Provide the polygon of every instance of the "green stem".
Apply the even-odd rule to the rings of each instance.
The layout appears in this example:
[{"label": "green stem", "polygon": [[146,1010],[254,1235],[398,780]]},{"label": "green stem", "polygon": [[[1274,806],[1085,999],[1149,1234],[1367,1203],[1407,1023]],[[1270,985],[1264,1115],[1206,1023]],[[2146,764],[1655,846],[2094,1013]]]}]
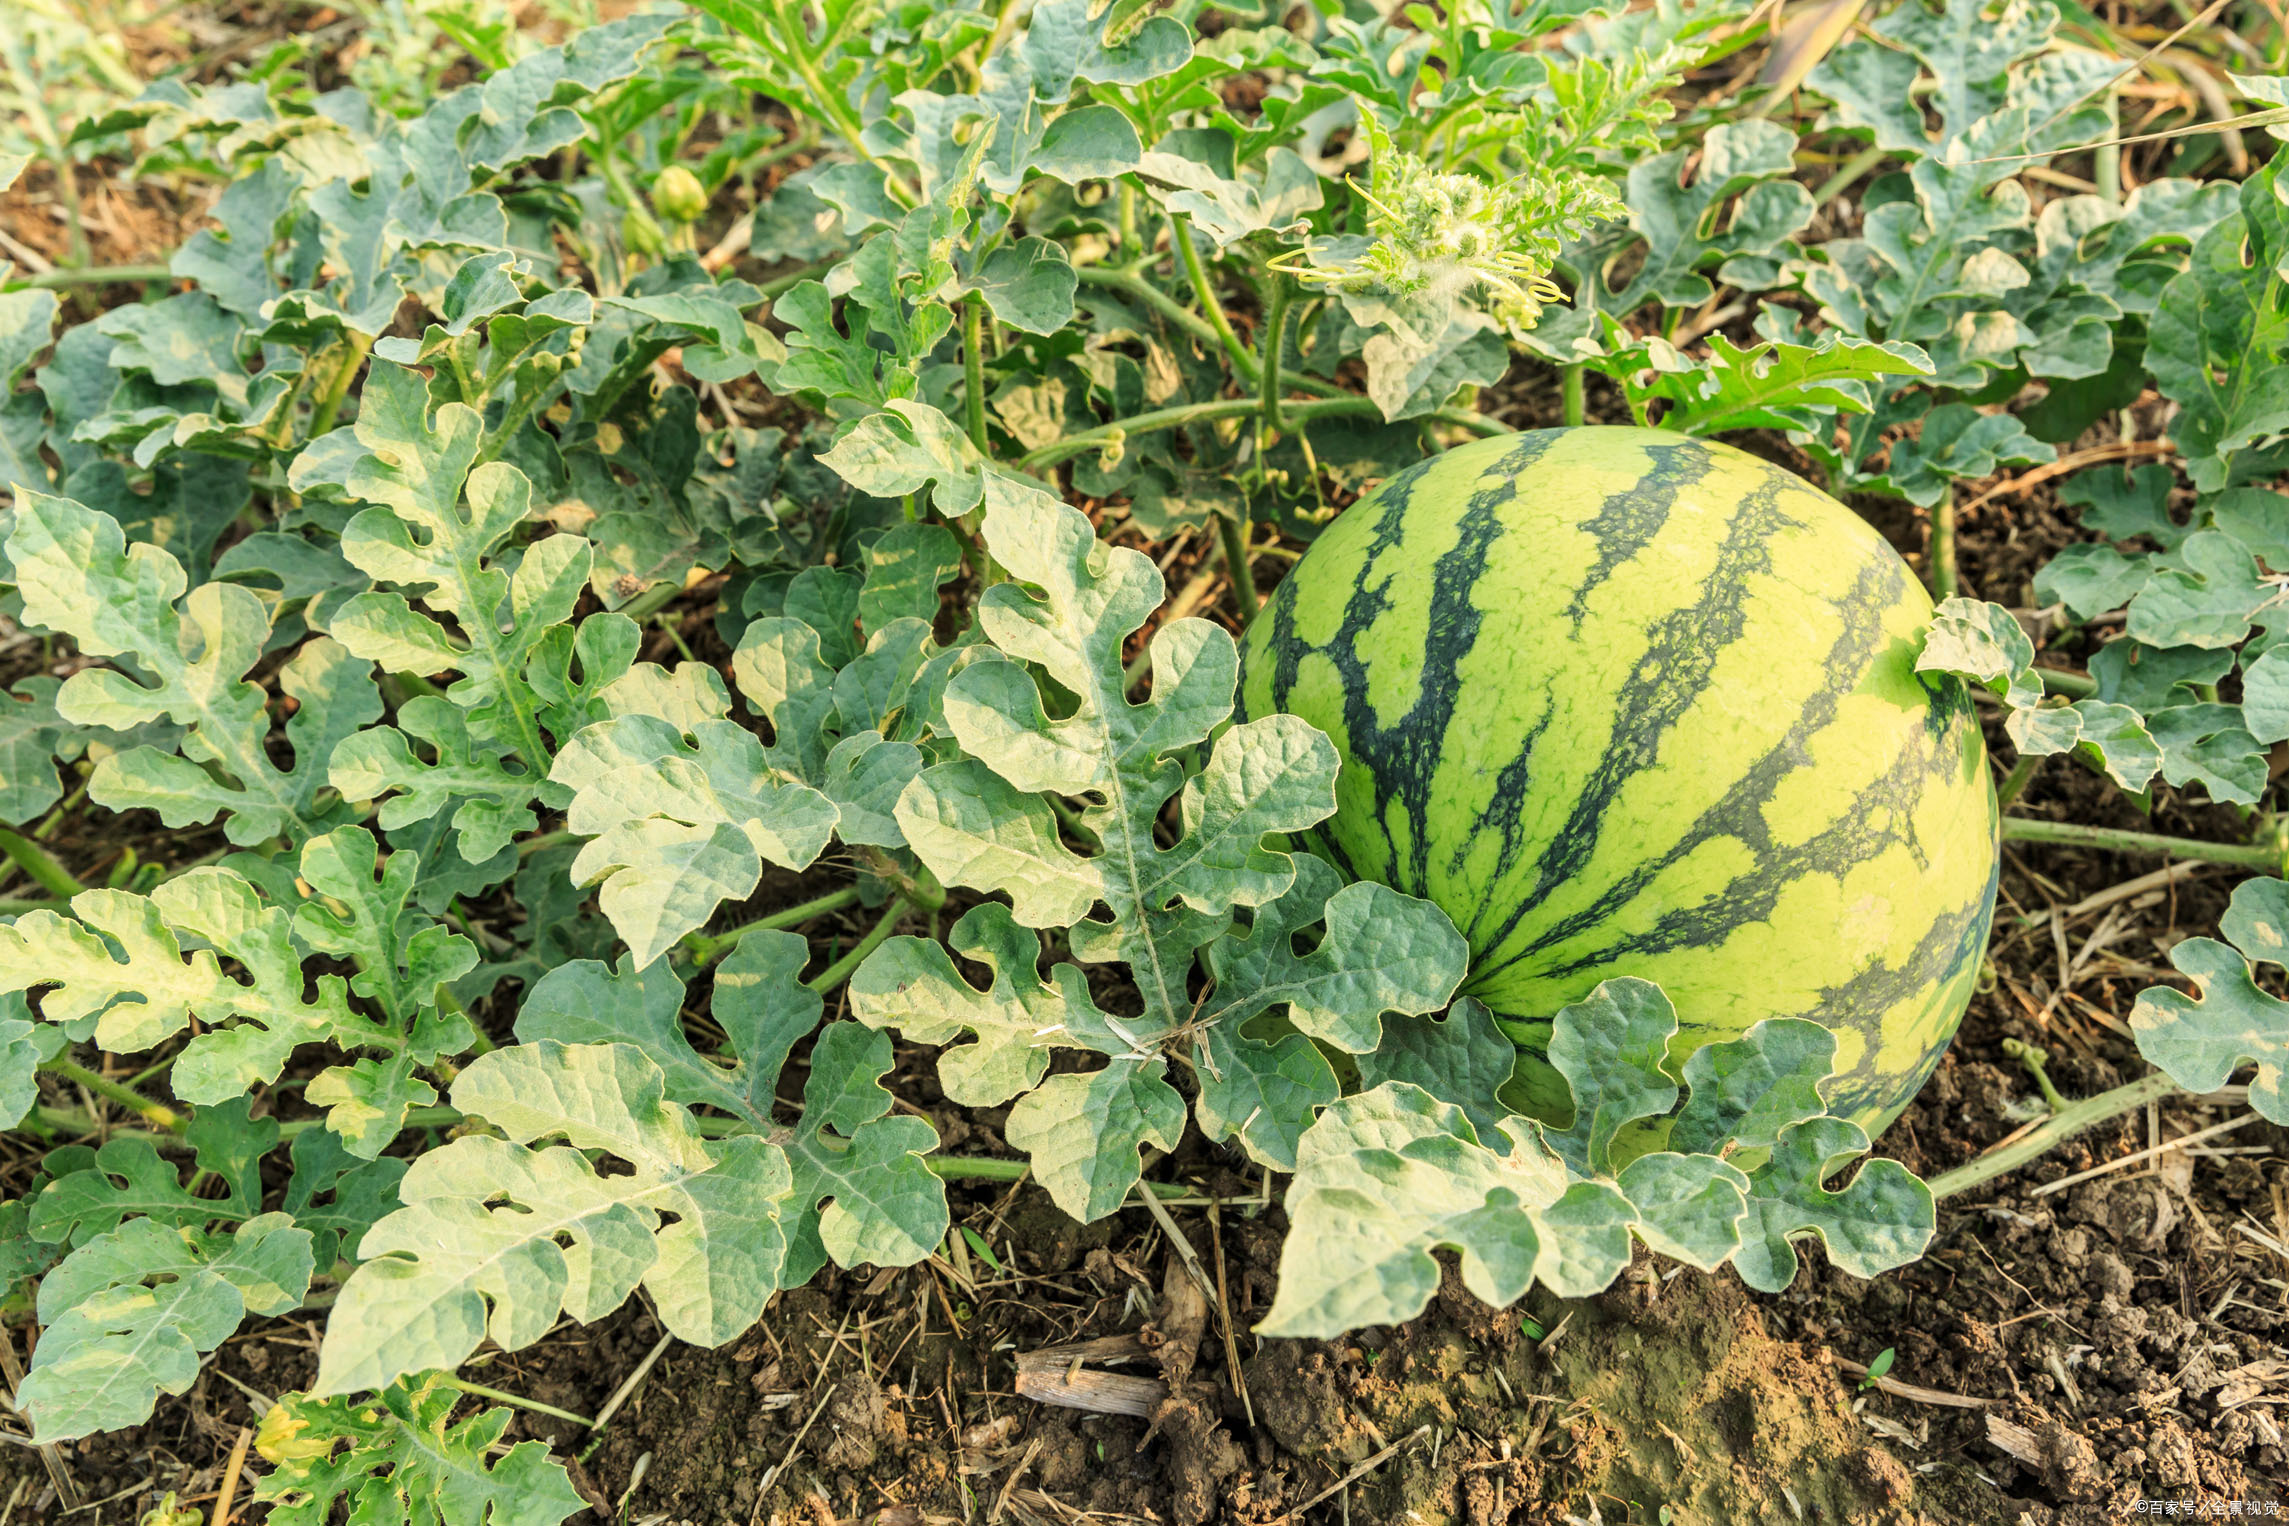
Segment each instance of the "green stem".
[{"label": "green stem", "polygon": [[1580,362],[1560,367],[1562,422],[1569,427],[1579,427],[1586,422],[1586,407],[1584,367]]},{"label": "green stem", "polygon": [[804,982],[807,987],[823,995],[832,992],[842,985],[865,959],[889,937],[908,909],[907,903],[901,898],[892,903],[873,927],[861,940],[812,980]]},{"label": "green stem", "polygon": [[1253,618],[1259,606],[1251,561],[1248,551],[1248,527],[1244,517],[1220,509],[1215,512],[1222,547],[1237,609],[1243,624]]},{"label": "green stem", "polygon": [[42,887],[60,898],[69,899],[87,888],[41,845],[10,830],[0,829],[0,851]]},{"label": "green stem", "polygon": [[[1197,314],[1132,270],[1100,266],[1080,266],[1075,270],[1080,284],[1118,292],[1146,305],[1206,346],[1218,346],[1222,342],[1214,328]],[[1242,367],[1240,357],[1233,358],[1244,380],[1253,382],[1258,371],[1252,355]]]},{"label": "green stem", "polygon": [[82,285],[109,284],[137,284],[174,279],[174,273],[165,265],[128,265],[124,266],[84,266],[72,268],[60,268],[34,275],[12,278],[6,284],[6,289],[54,289]]},{"label": "green stem", "polygon": [[990,455],[984,389],[983,323],[984,303],[979,293],[968,293],[963,304],[963,358],[965,378],[965,408],[968,430],[972,442],[981,456]]},{"label": "green stem", "polygon": [[358,370],[363,363],[373,342],[373,336],[353,335],[339,368],[314,406],[308,437],[314,439],[329,432]]},{"label": "green stem", "polygon": [[2094,697],[2099,692],[2096,680],[2086,674],[2059,669],[2038,666],[2031,669],[2041,681],[2047,694],[2061,694],[2074,699]]},{"label": "green stem", "polygon": [[2253,844],[2225,844],[2177,838],[2131,830],[2092,826],[2024,817],[2005,817],[2000,825],[2002,840],[2132,853],[2151,853],[2182,860],[2197,860],[2281,875],[2284,865],[2284,851],[2280,846]]},{"label": "green stem", "polygon": [[2044,754],[2021,753],[2010,770],[1998,785],[1996,791],[1997,806],[1999,811],[2007,808],[2022,791],[2042,762]]},{"label": "green stem", "polygon": [[1259,393],[1265,430],[1276,432],[1284,428],[1281,411],[1282,377],[1282,355],[1290,298],[1290,283],[1287,277],[1276,271],[1270,273],[1271,284],[1266,306],[1265,331],[1262,339]]},{"label": "green stem", "polygon": [[684,947],[702,968],[716,962],[750,934],[791,927],[855,903],[861,895],[858,886],[851,885],[799,904],[785,908],[717,935],[690,934],[683,941]]},{"label": "green stem", "polygon": [[[2093,151],[2094,179],[2099,197],[2110,207],[2120,208],[2122,201],[2122,144],[2108,141]],[[2105,138],[2112,139],[2119,135],[2118,99],[2109,88],[2105,107],[2109,120]]]},{"label": "green stem", "polygon": [[[929,1169],[943,1180],[964,1180],[1014,1182],[1025,1180],[1031,1173],[1030,1163],[1023,1160],[983,1157],[929,1155],[922,1158]],[[1186,1197],[1192,1191],[1180,1184],[1140,1180],[1138,1186],[1161,1198]]]},{"label": "green stem", "polygon": [[1860,152],[1844,162],[1814,193],[1815,206],[1823,206],[1841,194],[1884,159],[1886,151],[1879,147],[1871,147]]},{"label": "green stem", "polygon": [[[1124,438],[1229,418],[1243,418],[1260,413],[1260,399],[1251,397],[1185,404],[1141,414],[1100,427],[1072,434],[1027,453],[1017,463],[1022,470],[1037,470],[1112,443],[1117,435]],[[1381,418],[1381,407],[1362,395],[1345,393],[1341,396],[1290,402],[1282,410],[1290,429],[1320,418],[1369,415]],[[1438,409],[1427,417],[1486,435],[1510,433],[1510,426],[1471,410]]]},{"label": "green stem", "polygon": [[1935,601],[1955,597],[1960,587],[1956,548],[1956,510],[1952,492],[1942,497],[1933,508],[1930,547],[1930,580]]},{"label": "green stem", "polygon": [[1255,372],[1254,359],[1238,339],[1223,310],[1192,238],[1188,221],[1180,214],[1172,213],[1169,219],[1172,239],[1206,320],[1237,369],[1250,376]]},{"label": "green stem", "polygon": [[516,1394],[448,1375],[441,1379],[447,1386],[476,1397],[511,1405],[572,1423],[585,1430],[594,1429],[596,1422],[590,1418]]},{"label": "green stem", "polygon": [[2181,1091],[2166,1074],[2158,1072],[2068,1106],[2025,1135],[1929,1182],[1934,1198],[1947,1198],[1987,1183],[2044,1154],[2075,1135],[2108,1120]]},{"label": "green stem", "polygon": [[129,1087],[101,1075],[64,1056],[60,1055],[41,1064],[39,1069],[64,1078],[137,1114],[156,1127],[175,1134],[182,1133],[186,1125],[184,1117],[173,1109],[143,1096]]}]

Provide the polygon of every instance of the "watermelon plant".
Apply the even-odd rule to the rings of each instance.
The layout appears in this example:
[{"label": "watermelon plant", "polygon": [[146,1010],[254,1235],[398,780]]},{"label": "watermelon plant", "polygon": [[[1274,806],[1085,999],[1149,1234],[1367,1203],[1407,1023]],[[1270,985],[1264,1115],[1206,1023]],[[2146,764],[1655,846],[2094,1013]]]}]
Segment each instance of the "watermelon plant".
[{"label": "watermelon plant", "polygon": [[[510,1351],[644,1297],[676,1338],[722,1346],[825,1267],[911,1267],[948,1243],[947,1181],[1030,1179],[1077,1220],[1119,1212],[1188,1136],[1287,1183],[1288,1246],[1263,1335],[1322,1336],[1419,1314],[1449,1253],[1487,1302],[1606,1287],[1638,1246],[1778,1291],[1808,1240],[1861,1276],[1920,1254],[1942,1190],[1867,1152],[1938,1060],[1978,974],[1999,831],[1972,695],[2008,708],[2005,805],[2050,752],[2257,807],[2275,726],[2275,555],[2276,172],[2034,202],[2020,168],[2106,149],[2126,60],[2065,41],[2049,3],[1903,0],[1750,112],[1697,107],[1687,79],[1769,36],[1745,1],[1271,10],[708,0],[583,28],[560,46],[461,24],[482,79],[440,94],[428,64],[324,91],[287,56],[225,83],[157,82],[80,140],[134,134],[147,169],[214,181],[213,217],[156,273],[64,267],[0,282],[0,571],[20,662],[0,703],[0,1123],[39,1144],[40,1172],[0,1213],[0,1283],[39,1339],[11,1400],[40,1445],[139,1424],[247,1319],[325,1308],[316,1379],[262,1421],[258,1494],[278,1521],[559,1521],[581,1505],[565,1471],[456,1374],[487,1342]],[[2045,462],[2151,376],[2183,422],[2138,473],[2072,479],[2098,535],[2038,578],[2054,653],[2129,610],[2083,671],[2043,663],[2012,613],[1966,595],[1945,554],[1952,483]],[[2281,881],[2257,879],[2132,1024],[2160,1075],[2065,1110],[2026,1147],[2254,1060],[2253,1106],[2280,1120],[2281,1009],[2250,968],[2280,957]],[[1831,487],[1933,508],[1936,612],[1904,563],[1834,499],[1712,436],[1756,428],[1793,438]],[[2198,855],[2278,873],[2280,842],[2188,843],[2005,815],[2002,836]],[[939,1096],[1007,1148],[955,1155],[903,1086],[926,1054]],[[1626,427],[1513,432],[1520,386],[1581,426],[1592,377]],[[1874,171],[1851,237],[1809,233]],[[1809,142],[1850,156],[1808,187]]]}]

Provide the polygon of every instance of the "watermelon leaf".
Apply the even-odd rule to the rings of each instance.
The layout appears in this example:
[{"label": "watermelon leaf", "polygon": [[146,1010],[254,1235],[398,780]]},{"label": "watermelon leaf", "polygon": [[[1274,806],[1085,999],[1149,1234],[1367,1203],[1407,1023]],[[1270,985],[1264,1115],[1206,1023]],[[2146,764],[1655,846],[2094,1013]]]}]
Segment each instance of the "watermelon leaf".
[{"label": "watermelon leaf", "polygon": [[346,1501],[350,1520],[375,1522],[433,1520],[444,1526],[555,1526],[588,1506],[542,1440],[522,1440],[493,1454],[514,1415],[508,1408],[489,1408],[455,1424],[449,1417],[465,1395],[436,1374],[392,1382],[370,1401],[287,1394],[262,1418],[255,1447],[272,1468],[255,1481],[255,1498],[271,1505],[267,1519],[279,1526],[323,1526]]},{"label": "watermelon leaf", "polygon": [[1441,1100],[1460,1106],[1482,1137],[1514,1111],[1499,1099],[1519,1064],[1519,1049],[1480,1001],[1465,996],[1454,1003],[1443,1016],[1389,1014],[1384,1018],[1381,1041],[1373,1051],[1356,1056],[1363,1089],[1372,1089],[1386,1081],[1403,1081],[1419,1087]]},{"label": "watermelon leaf", "polygon": [[198,1378],[200,1359],[236,1331],[246,1314],[269,1315],[290,1311],[306,1296],[313,1271],[312,1236],[281,1212],[251,1218],[231,1231],[173,1230],[150,1218],[133,1218],[83,1244],[48,1273],[39,1290],[39,1315],[45,1329],[17,1398],[34,1423],[35,1440],[46,1443],[132,1426],[149,1418],[160,1393],[181,1394]]},{"label": "watermelon leaf", "polygon": [[[2022,755],[2037,756],[2076,751],[2126,789],[2142,793],[2159,771],[2175,785],[2201,780],[2218,799],[2254,801],[2246,779],[2254,755],[2262,784],[2262,754],[2236,747],[2238,714],[2222,706],[2184,707],[2141,714],[2131,707],[2102,699],[2083,699],[2055,706],[2046,705],[2043,684],[2035,669],[2033,643],[2010,611],[1993,603],[1956,597],[1941,602],[1916,667],[1919,672],[1951,673],[1975,682],[2001,697],[2008,708],[2006,732]],[[2213,717],[2185,712],[2222,712],[2206,730],[2198,728]]]},{"label": "watermelon leaf", "polygon": [[[1709,336],[1709,357],[1694,361],[1656,336],[1590,363],[1621,383],[1633,416],[1681,433],[1704,437],[1732,430],[1762,428],[1807,431],[1819,427],[1825,412],[1863,414],[1872,410],[1869,384],[1874,378],[1931,376],[1932,364],[1917,345],[1856,339],[1831,332],[1814,345],[1767,340],[1744,349],[1720,332]],[[1665,405],[1657,417],[1650,411],[1656,402]]]},{"label": "watermelon leaf", "polygon": [[263,690],[241,677],[260,658],[271,633],[270,619],[256,595],[240,585],[207,582],[184,598],[188,577],[181,563],[156,545],[130,544],[116,519],[71,500],[27,490],[21,494],[7,548],[20,582],[27,624],[70,634],[86,655],[122,657],[149,681],[94,667],[75,673],[55,692],[56,711],[63,721],[123,731],[163,719],[188,729],[181,756],[146,745],[102,757],[88,783],[91,796],[114,809],[155,808],[169,827],[227,818],[225,835],[241,846],[283,834],[297,843],[349,817],[340,802],[323,801],[326,758],[341,739],[382,714],[370,669],[336,642],[321,638],[303,645],[280,678],[299,706],[285,729],[295,762],[282,770],[268,754],[270,726]]},{"label": "watermelon leaf", "polygon": [[0,996],[0,1128],[14,1128],[30,1111],[39,1098],[36,1076],[39,1065],[61,1051],[65,1043],[63,1032],[35,1017],[21,991]]},{"label": "watermelon leaf", "polygon": [[[926,1119],[888,1115],[892,1099],[879,1083],[892,1064],[888,1039],[849,1022],[819,1027],[824,999],[799,980],[810,949],[796,933],[766,930],[747,934],[715,970],[709,1014],[729,1041],[730,1063],[701,1055],[685,1032],[680,1017],[686,988],[663,960],[635,971],[627,958],[616,973],[593,959],[564,964],[544,975],[521,1008],[515,1032],[523,1043],[632,1044],[659,1066],[671,1101],[727,1112],[785,1150],[793,1176],[792,1197],[782,1210],[788,1241],[784,1286],[805,1283],[831,1255],[837,1265],[910,1266],[935,1250],[949,1223],[943,1187],[922,1160],[939,1142]],[[815,1031],[800,1121],[789,1129],[773,1117],[777,1086],[793,1047]]]},{"label": "watermelon leaf", "polygon": [[1928,1244],[1935,1225],[1935,1203],[1929,1188],[1899,1163],[1885,1158],[1866,1161],[1847,1188],[1832,1193],[1821,1184],[1843,1163],[1870,1148],[1866,1132],[1848,1120],[1821,1115],[1782,1128],[1767,1162],[1750,1173],[1736,1269],[1750,1287],[1767,1292],[1783,1291],[1795,1276],[1799,1260],[1789,1241],[1812,1233],[1821,1237],[1831,1263],[1855,1276],[1868,1277],[1915,1260]]},{"label": "watermelon leaf", "polygon": [[[688,1110],[667,1098],[664,1073],[637,1049],[617,1044],[567,1045],[544,1041],[493,1051],[463,1070],[452,1091],[454,1105],[495,1125],[507,1139],[468,1134],[419,1157],[399,1186],[406,1206],[375,1224],[358,1247],[364,1263],[345,1281],[322,1352],[316,1391],[323,1397],[379,1388],[410,1372],[459,1366],[486,1336],[512,1351],[541,1338],[562,1313],[586,1321],[607,1313],[644,1285],[670,1332],[699,1344],[717,1345],[747,1330],[778,1286],[786,1259],[793,1181],[784,1152],[752,1134],[706,1141]],[[625,1174],[601,1175],[583,1151],[605,1151],[632,1168]],[[554,1135],[567,1145],[531,1147]]]},{"label": "watermelon leaf", "polygon": [[[1705,1271],[1733,1259],[1752,1286],[1775,1292],[1792,1280],[1798,1262],[1789,1241],[1816,1232],[1828,1243],[1832,1260],[1863,1277],[1912,1260],[1929,1240],[1935,1220],[1929,1189],[1894,1161],[1871,1160],[1841,1193],[1821,1186],[1834,1167],[1869,1148],[1864,1131],[1826,1113],[1819,1089],[1831,1076],[1838,1044],[1833,1031],[1803,1019],[1766,1019],[1738,1038],[1698,1047],[1684,1064],[1687,1100],[1667,1068],[1667,1045],[1679,1030],[1675,1011],[1658,985],[1627,978],[1609,980],[1554,1019],[1548,1057],[1573,1091],[1573,1118],[1564,1127],[1514,1116],[1495,1099],[1489,1122],[1405,1079],[1380,1079],[1363,1057],[1364,1091],[1327,1106],[1298,1142],[1278,1294],[1262,1333],[1313,1336],[1414,1317],[1438,1286],[1433,1249],[1459,1250],[1466,1286],[1489,1302],[1518,1298],[1537,1279],[1566,1297],[1603,1287],[1628,1262],[1627,1236]],[[1490,1022],[1467,1000],[1441,1026]],[[1646,1149],[1667,1118],[1667,1148]]]},{"label": "watermelon leaf", "polygon": [[1448,1246],[1460,1252],[1463,1284],[1491,1306],[1507,1306],[1539,1280],[1564,1296],[1584,1296],[1605,1287],[1628,1263],[1631,1205],[1612,1185],[1574,1180],[1530,1124],[1514,1118],[1482,1139],[1461,1110],[1403,1082],[1390,1082],[1327,1107],[1300,1145],[1297,1172],[1286,1199],[1292,1229],[1283,1249],[1277,1298],[1257,1332],[1268,1337],[1321,1337],[1367,1325],[1400,1323],[1420,1313],[1437,1289],[1441,1273],[1431,1251]]},{"label": "watermelon leaf", "polygon": [[2284,1089],[2284,1065],[2289,1062],[2289,1004],[2265,992],[2255,983],[2253,964],[2283,965],[2289,958],[2289,883],[2260,875],[2237,884],[2220,926],[2227,941],[2189,937],[2170,949],[2171,963],[2196,985],[2195,996],[2159,985],[2140,992],[2129,1021],[2141,1055],[2189,1091],[2202,1094],[2222,1087],[2239,1064],[2255,1062],[2257,1069],[2249,1089],[2250,1106],[2271,1122],[2289,1121],[2289,1090]]},{"label": "watermelon leaf", "polygon": [[[1061,1207],[1086,1220],[1113,1211],[1138,1179],[1142,1148],[1174,1149],[1187,1109],[1165,1078],[1167,1050],[1200,1041],[1201,1121],[1216,1139],[1236,1135],[1260,1161],[1285,1170],[1313,1108],[1335,1099],[1333,1071],[1311,1042],[1359,1053],[1376,1048],[1385,1011],[1419,1014],[1443,1007],[1466,970],[1467,948],[1442,911],[1375,885],[1343,886],[1331,867],[1271,848],[1273,835],[1302,830],[1332,811],[1335,757],[1326,737],[1293,717],[1277,715],[1228,727],[1239,661],[1231,636],[1205,620],[1175,620],[1154,634],[1152,695],[1129,701],[1122,644],[1159,604],[1164,585],[1147,559],[1101,544],[1086,518],[1039,490],[994,470],[947,502],[948,483],[935,485],[942,510],[979,502],[987,548],[1014,577],[982,596],[981,628],[1008,662],[973,661],[945,681],[942,713],[962,755],[920,771],[904,788],[894,812],[900,836],[941,881],[1009,894],[1010,906],[972,910],[954,927],[953,945],[994,972],[982,992],[957,972],[944,948],[929,940],[894,938],[871,955],[851,983],[859,1020],[938,1043],[974,1034],[948,1052],[948,1094],[984,1104],[1017,1096],[1006,1131]],[[1077,960],[1127,963],[1144,998],[1142,1015],[1118,1020],[1098,1008],[1079,969],[1061,963],[1044,983],[1035,928],[1066,927]],[[1044,1079],[1052,1047],[1082,1048],[1106,1056],[1104,1069]],[[1182,828],[1165,844],[1156,829],[1172,801]],[[1297,935],[1325,925],[1311,953],[1297,953]],[[1204,963],[1210,986],[1195,998],[1192,977]],[[1030,664],[1058,686],[1046,695]]]}]

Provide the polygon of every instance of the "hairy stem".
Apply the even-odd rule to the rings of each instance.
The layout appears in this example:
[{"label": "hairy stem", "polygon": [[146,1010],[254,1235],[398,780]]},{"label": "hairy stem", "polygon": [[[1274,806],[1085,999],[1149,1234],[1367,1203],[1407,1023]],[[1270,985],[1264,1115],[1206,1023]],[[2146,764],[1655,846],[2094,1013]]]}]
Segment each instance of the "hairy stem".
[{"label": "hairy stem", "polygon": [[1248,545],[1249,531],[1245,518],[1219,509],[1215,513],[1223,552],[1237,610],[1243,623],[1253,618],[1259,606]]},{"label": "hairy stem", "polygon": [[962,312],[965,409],[967,428],[972,442],[981,456],[990,455],[984,388],[984,304],[980,295],[972,291],[964,299]]},{"label": "hairy stem", "polygon": [[0,828],[0,851],[42,887],[61,899],[69,899],[87,888],[41,845],[10,830]]},{"label": "hairy stem", "polygon": [[728,953],[743,939],[753,933],[792,927],[856,903],[860,894],[857,885],[850,885],[802,903],[776,911],[757,920],[713,936],[697,933],[685,936],[683,946],[702,968],[711,965]]},{"label": "hairy stem", "polygon": [[1957,560],[1956,509],[1951,490],[1932,509],[1930,548],[1930,581],[1935,601],[1955,597],[1961,588]]},{"label": "hairy stem", "polygon": [[1243,374],[1252,375],[1256,369],[1254,360],[1233,331],[1192,238],[1188,220],[1179,214],[1171,214],[1169,221],[1172,239],[1208,324],[1235,365]]},{"label": "hairy stem", "polygon": [[118,284],[138,284],[174,280],[173,272],[166,265],[124,265],[120,266],[86,266],[56,269],[34,275],[11,278],[6,284],[7,289],[55,289],[83,285]]},{"label": "hairy stem", "polygon": [[[1251,397],[1185,404],[1141,414],[1094,429],[1078,432],[1029,452],[1016,463],[1024,470],[1037,470],[1129,437],[1223,419],[1248,417],[1260,413],[1260,399]],[[1291,429],[1318,418],[1371,415],[1380,418],[1383,410],[1371,400],[1356,393],[1290,403],[1282,411]],[[1484,435],[1508,434],[1510,426],[1472,410],[1438,409],[1427,417]]]},{"label": "hairy stem", "polygon": [[2182,860],[2197,860],[2281,875],[2284,865],[2284,851],[2280,846],[2261,844],[2221,844],[2136,831],[2022,817],[2006,817],[2001,824],[2002,840],[2125,852],[2158,854]]},{"label": "hairy stem", "polygon": [[593,1429],[597,1423],[593,1419],[523,1396],[448,1375],[441,1378],[447,1386],[472,1396],[514,1406],[574,1424],[586,1429]]},{"label": "hairy stem", "polygon": [[82,1066],[65,1056],[60,1055],[39,1065],[39,1069],[66,1079],[135,1113],[153,1125],[170,1133],[180,1134],[186,1126],[186,1119],[174,1109],[146,1097],[129,1087]]},{"label": "hairy stem", "polygon": [[891,935],[908,910],[908,903],[902,898],[893,901],[875,925],[864,937],[813,979],[803,984],[823,995],[831,993],[842,985],[863,961]]},{"label": "hairy stem", "polygon": [[2166,1074],[2156,1072],[2124,1085],[2069,1105],[2025,1135],[1928,1182],[1935,1198],[1945,1198],[1975,1188],[2010,1172],[2094,1126],[2181,1090]]},{"label": "hairy stem", "polygon": [[308,437],[314,440],[330,431],[357,372],[365,360],[373,341],[372,336],[355,335],[350,340],[335,374],[330,378],[325,392],[317,399],[313,409]]},{"label": "hairy stem", "polygon": [[2097,681],[2086,674],[2046,667],[2038,666],[2031,670],[2042,682],[2046,693],[2064,695],[2073,699],[2094,697],[2098,691]]},{"label": "hairy stem", "polygon": [[1584,367],[1580,362],[1560,367],[1562,422],[1569,427],[1582,426],[1586,420],[1586,405]]},{"label": "hairy stem", "polygon": [[1996,786],[1997,810],[2005,810],[2022,791],[2042,763],[2044,754],[2021,753],[2007,774]]},{"label": "hairy stem", "polygon": [[1290,282],[1286,276],[1273,270],[1266,305],[1265,331],[1262,337],[1259,394],[1261,400],[1263,426],[1268,431],[1276,432],[1284,428],[1281,411],[1282,377],[1282,356],[1290,297]]}]

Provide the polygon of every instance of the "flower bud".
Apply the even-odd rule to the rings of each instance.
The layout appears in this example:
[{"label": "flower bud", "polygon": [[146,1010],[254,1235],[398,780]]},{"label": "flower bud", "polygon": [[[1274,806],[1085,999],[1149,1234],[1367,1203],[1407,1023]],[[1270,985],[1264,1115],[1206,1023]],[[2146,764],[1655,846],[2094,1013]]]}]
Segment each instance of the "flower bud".
[{"label": "flower bud", "polygon": [[651,197],[652,208],[660,218],[673,225],[685,225],[698,221],[705,213],[708,203],[706,191],[695,174],[680,164],[671,164],[655,179]]},{"label": "flower bud", "polygon": [[624,243],[629,250],[641,254],[656,256],[665,252],[667,246],[666,235],[658,222],[643,207],[629,207],[623,217],[621,230]]}]

